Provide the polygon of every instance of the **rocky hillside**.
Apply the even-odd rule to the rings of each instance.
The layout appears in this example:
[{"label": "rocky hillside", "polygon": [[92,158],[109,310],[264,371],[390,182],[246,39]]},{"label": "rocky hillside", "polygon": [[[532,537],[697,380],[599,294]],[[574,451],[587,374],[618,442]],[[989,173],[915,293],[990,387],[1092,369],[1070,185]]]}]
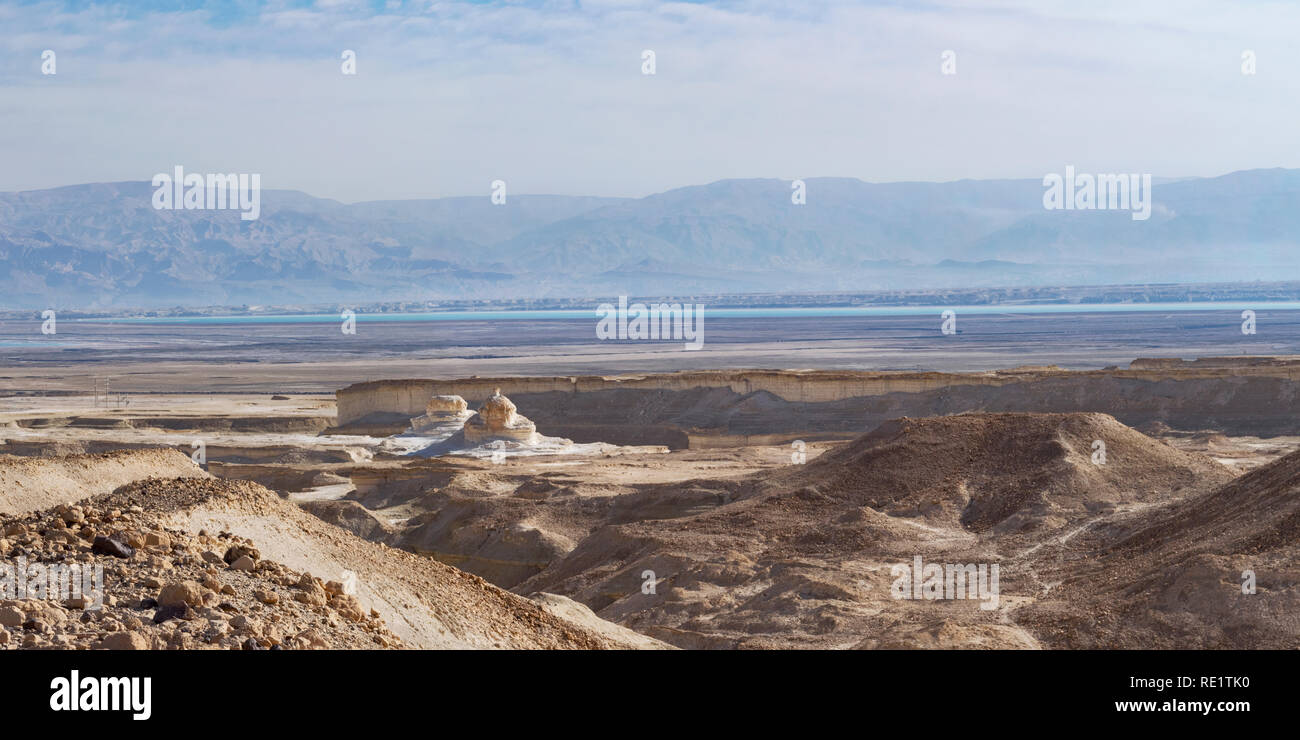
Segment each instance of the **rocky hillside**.
[{"label": "rocky hillside", "polygon": [[[117,460],[135,460],[142,478],[111,493],[88,496],[62,491],[64,501],[33,512],[7,489],[0,490],[0,556],[14,562],[103,565],[109,604],[102,610],[88,610],[85,603],[41,599],[1,604],[6,645],[34,647],[249,647],[580,648],[584,649],[662,647],[656,642],[600,620],[562,599],[535,601],[510,594],[476,577],[427,558],[366,541],[315,517],[258,484],[201,477],[149,478],[148,466],[168,463],[153,450],[118,453]],[[49,471],[85,465],[84,455],[25,461],[0,461],[0,467],[31,463]],[[116,632],[133,632],[136,637],[110,637]],[[578,615],[578,623],[557,614]]]},{"label": "rocky hillside", "polygon": [[131,649],[371,649],[404,647],[403,640],[388,630],[377,612],[365,609],[340,581],[327,581],[262,557],[255,543],[227,532],[187,532],[166,526],[140,504],[150,502],[137,491],[59,507],[21,517],[0,519],[0,555],[12,562],[75,564],[84,569],[103,567],[102,603],[86,593],[63,600],[44,594],[0,603],[0,648]]},{"label": "rocky hillside", "polygon": [[[758,474],[595,489],[576,474],[550,475],[523,482],[489,471],[452,476],[420,500],[430,511],[411,520],[406,542],[439,550],[524,594],[540,591],[562,594],[586,605],[603,618],[682,647],[736,648],[813,647],[1041,647],[1039,634],[1016,620],[1017,610],[1040,599],[1044,583],[1055,580],[1041,560],[1081,534],[1124,515],[1203,495],[1233,480],[1234,473],[1210,458],[1173,449],[1101,414],[1044,414],[1020,413],[896,420],[803,464],[785,464]],[[928,562],[1001,564],[1001,598],[995,609],[985,611],[972,602],[944,605],[891,598],[892,569],[919,556]]]},{"label": "rocky hillside", "polygon": [[1039,602],[1017,616],[1051,645],[1075,647],[1285,649],[1300,648],[1300,463],[1300,451],[1271,462],[1207,493],[1105,520],[1067,543],[1055,543],[1035,553],[1033,566],[1046,582],[1055,584]]},{"label": "rocky hillside", "polygon": [[207,478],[207,474],[186,455],[177,449],[152,449],[111,451],[99,454],[65,456],[57,459],[20,457],[11,455],[0,455],[0,514],[16,514],[45,509],[61,503],[69,503],[91,495],[107,493],[121,486],[149,476]]},{"label": "rocky hillside", "polygon": [[1235,477],[1227,467],[1201,455],[1186,453],[1151,439],[1104,414],[1043,414],[999,413],[894,420],[784,476],[774,476],[767,487],[776,490],[804,489],[854,505],[869,507],[895,517],[917,517],[978,533],[1008,534],[1028,530],[1052,529],[1114,508],[1205,492]]}]

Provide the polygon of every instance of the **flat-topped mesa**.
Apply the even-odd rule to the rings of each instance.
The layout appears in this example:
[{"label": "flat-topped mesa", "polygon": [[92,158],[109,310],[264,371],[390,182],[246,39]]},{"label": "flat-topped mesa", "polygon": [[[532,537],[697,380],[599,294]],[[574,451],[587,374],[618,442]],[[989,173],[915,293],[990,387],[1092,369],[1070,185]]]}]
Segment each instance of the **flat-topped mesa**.
[{"label": "flat-topped mesa", "polygon": [[497,390],[485,401],[476,414],[465,423],[464,434],[466,442],[473,444],[480,444],[497,439],[512,440],[530,445],[537,441],[536,427],[532,421],[516,413],[516,405]]},{"label": "flat-topped mesa", "polygon": [[463,398],[457,395],[435,395],[428,400],[425,409],[425,415],[411,419],[408,431],[420,433],[443,431],[450,433],[459,427],[473,412],[468,411],[468,404]]},{"label": "flat-topped mesa", "polygon": [[457,395],[435,395],[427,401],[425,412],[426,416],[447,415],[458,415],[468,410],[468,405],[464,398]]}]

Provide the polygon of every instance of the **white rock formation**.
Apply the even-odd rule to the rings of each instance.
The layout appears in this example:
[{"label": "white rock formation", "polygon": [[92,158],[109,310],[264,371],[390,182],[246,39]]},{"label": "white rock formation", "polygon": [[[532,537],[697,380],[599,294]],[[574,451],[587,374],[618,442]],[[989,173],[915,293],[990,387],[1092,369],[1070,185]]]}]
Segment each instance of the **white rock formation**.
[{"label": "white rock formation", "polygon": [[465,412],[468,408],[467,402],[461,397],[457,395],[435,395],[427,402],[425,411],[426,415],[445,414],[459,414]]},{"label": "white rock formation", "polygon": [[[660,446],[625,448],[599,442],[576,444],[568,439],[544,436],[538,433],[533,422],[516,412],[516,406],[498,390],[482,404],[478,412],[469,411],[465,401],[461,396],[447,395],[434,396],[426,402],[425,415],[411,419],[411,426],[406,432],[384,439],[379,446],[379,450],[392,454],[431,457],[443,455],[458,455],[502,462],[506,457],[544,455],[593,455],[610,454],[623,449],[639,452],[667,452],[667,448]],[[353,481],[361,491],[363,486],[354,475]]]},{"label": "white rock formation", "polygon": [[539,440],[534,423],[516,412],[516,406],[507,398],[501,394],[498,387],[493,395],[486,400],[475,415],[465,423],[464,430],[466,442],[473,445],[479,445],[496,440],[505,440],[528,444],[534,444]]},{"label": "white rock formation", "polygon": [[408,433],[440,436],[444,434],[449,436],[460,429],[473,414],[468,409],[468,404],[462,397],[453,395],[440,395],[431,397],[427,403],[424,415],[412,419]]}]

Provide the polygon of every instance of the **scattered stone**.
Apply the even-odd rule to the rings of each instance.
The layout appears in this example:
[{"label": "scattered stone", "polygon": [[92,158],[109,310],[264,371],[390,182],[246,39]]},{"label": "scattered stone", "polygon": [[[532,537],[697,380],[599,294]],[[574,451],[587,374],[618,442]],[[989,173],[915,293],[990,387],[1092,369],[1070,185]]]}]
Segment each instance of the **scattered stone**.
[{"label": "scattered stone", "polygon": [[157,603],[163,607],[186,605],[198,607],[203,605],[203,595],[202,586],[198,583],[189,580],[172,582],[163,587],[159,594]]},{"label": "scattered stone", "polygon": [[111,650],[145,650],[149,649],[148,641],[137,632],[133,631],[112,632],[103,638],[98,645],[98,649]]},{"label": "scattered stone", "polygon": [[304,647],[310,649],[318,649],[328,647],[327,643],[319,631],[315,627],[302,632],[294,638],[295,642]]},{"label": "scattered stone", "polygon": [[329,601],[329,605],[337,611],[343,617],[353,622],[360,622],[364,621],[366,614],[356,596],[341,593],[333,596]]},{"label": "scattered stone", "polygon": [[7,627],[19,627],[26,619],[24,612],[13,606],[5,606],[0,608],[0,626]]},{"label": "scattered stone", "polygon": [[260,551],[256,548],[249,545],[236,544],[227,548],[223,557],[224,561],[229,564],[232,564],[241,558],[246,556],[255,561],[260,559]]},{"label": "scattered stone", "polygon": [[153,623],[160,624],[172,619],[178,619],[189,620],[195,617],[194,612],[185,604],[168,606],[160,606],[152,618]]},{"label": "scattered stone", "polygon": [[94,539],[92,546],[92,553],[103,554],[118,558],[129,559],[135,554],[135,549],[119,533],[111,536],[99,536]]},{"label": "scattered stone", "polygon": [[84,610],[95,604],[95,599],[88,595],[83,595],[67,599],[64,603],[67,607]]},{"label": "scattered stone", "polygon": [[[132,498],[152,502],[176,493],[176,488],[193,488],[195,493],[234,486],[260,490],[254,484],[182,479],[148,479],[103,497],[116,506],[104,506],[105,501],[87,499],[88,504],[66,505],[29,515],[22,521],[0,517],[0,558],[25,557],[32,562],[80,563],[103,566],[105,593],[57,599],[0,600],[0,648],[139,650],[221,648],[228,649],[367,648],[376,632],[402,645],[379,621],[355,621],[362,612],[358,603],[342,595],[342,583],[323,581],[275,562],[264,561],[250,540],[226,531],[198,538],[183,530],[170,530],[166,519],[139,506],[128,506]],[[220,574],[226,569],[239,571],[238,576]],[[298,601],[281,597],[292,594]]]},{"label": "scattered stone", "polygon": [[327,602],[327,596],[324,589],[317,580],[308,573],[304,573],[296,585],[299,590],[294,593],[294,600],[313,606],[324,606]]}]

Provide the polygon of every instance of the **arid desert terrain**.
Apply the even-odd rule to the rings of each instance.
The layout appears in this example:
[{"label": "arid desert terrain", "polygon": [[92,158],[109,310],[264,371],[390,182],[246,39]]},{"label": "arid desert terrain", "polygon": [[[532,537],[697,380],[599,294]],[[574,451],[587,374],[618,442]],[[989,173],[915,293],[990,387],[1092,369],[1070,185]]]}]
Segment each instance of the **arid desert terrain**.
[{"label": "arid desert terrain", "polygon": [[[944,373],[915,370],[690,370],[662,373],[408,377],[328,384],[331,365],[286,364],[283,378],[311,376],[312,392],[285,391],[269,365],[198,363],[172,379],[159,365],[131,364],[108,394],[50,382],[75,372],[95,376],[94,365],[17,364],[5,370],[14,389],[0,397],[0,556],[104,567],[105,602],[21,598],[0,603],[0,649],[64,647],[297,649],[302,648],[1293,648],[1300,646],[1300,424],[1294,421],[1300,357],[1256,355],[1187,360],[1147,358],[1104,369],[1065,369],[1051,364]],[[191,390],[200,375],[221,390]]]}]

